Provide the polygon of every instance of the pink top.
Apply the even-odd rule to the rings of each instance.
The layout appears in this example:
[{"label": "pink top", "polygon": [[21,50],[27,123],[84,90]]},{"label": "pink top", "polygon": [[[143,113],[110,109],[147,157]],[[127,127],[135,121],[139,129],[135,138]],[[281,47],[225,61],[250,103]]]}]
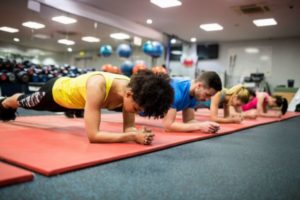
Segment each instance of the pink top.
[{"label": "pink top", "polygon": [[[257,107],[258,97],[257,99],[258,92],[256,95],[256,97],[255,97],[250,101],[246,104],[245,103],[242,107],[242,110],[245,111],[252,109],[256,109]],[[263,93],[264,95],[263,108],[267,108],[266,107],[268,103],[269,94],[267,93]]]}]

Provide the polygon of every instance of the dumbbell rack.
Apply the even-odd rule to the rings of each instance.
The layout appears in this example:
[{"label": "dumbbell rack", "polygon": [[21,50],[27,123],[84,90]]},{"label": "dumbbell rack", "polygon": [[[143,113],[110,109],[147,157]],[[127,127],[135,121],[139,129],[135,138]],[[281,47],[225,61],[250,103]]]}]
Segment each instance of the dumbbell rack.
[{"label": "dumbbell rack", "polygon": [[81,69],[74,66],[66,65],[61,66],[55,65],[44,65],[44,66],[32,63],[29,61],[23,61],[22,63],[18,63],[14,60],[0,58],[0,96],[10,96],[16,93],[31,93],[36,91],[49,80],[56,77],[61,77],[65,76],[72,77],[76,77],[79,75],[84,74],[90,71],[95,71],[95,68],[89,68]]}]

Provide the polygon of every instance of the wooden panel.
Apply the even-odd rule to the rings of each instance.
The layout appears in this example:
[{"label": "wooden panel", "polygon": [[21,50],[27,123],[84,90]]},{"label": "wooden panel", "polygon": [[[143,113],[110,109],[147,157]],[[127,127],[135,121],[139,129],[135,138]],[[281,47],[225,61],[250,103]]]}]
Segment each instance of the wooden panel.
[{"label": "wooden panel", "polygon": [[287,99],[288,103],[290,103],[293,98],[295,94],[296,93],[286,92],[275,92],[271,95],[278,95],[283,97]]}]

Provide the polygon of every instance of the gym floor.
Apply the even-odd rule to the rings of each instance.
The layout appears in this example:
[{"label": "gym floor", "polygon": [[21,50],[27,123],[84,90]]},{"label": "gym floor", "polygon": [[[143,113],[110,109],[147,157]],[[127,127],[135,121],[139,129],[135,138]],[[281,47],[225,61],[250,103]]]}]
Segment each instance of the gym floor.
[{"label": "gym floor", "polygon": [[[0,199],[36,199],[40,200],[47,199],[211,199],[239,199],[247,200],[260,199],[285,200],[300,199],[300,136],[298,128],[300,117],[296,117],[284,121],[261,126],[233,133],[228,135],[195,142],[143,155],[83,169],[51,177],[35,174],[34,181],[0,188]],[[23,116],[23,110],[19,111]]]}]

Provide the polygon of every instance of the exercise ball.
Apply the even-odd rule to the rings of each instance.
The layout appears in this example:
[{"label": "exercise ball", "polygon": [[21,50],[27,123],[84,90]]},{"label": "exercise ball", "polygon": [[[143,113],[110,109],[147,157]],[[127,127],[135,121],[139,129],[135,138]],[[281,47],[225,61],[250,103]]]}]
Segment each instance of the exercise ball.
[{"label": "exercise ball", "polygon": [[152,43],[152,50],[150,54],[152,57],[156,57],[156,58],[161,56],[163,52],[164,48],[162,44],[160,42],[154,41]]},{"label": "exercise ball", "polygon": [[156,74],[160,73],[167,74],[167,71],[164,67],[160,66],[155,66],[151,69],[154,73],[158,73]]},{"label": "exercise ball", "polygon": [[117,53],[119,57],[123,57],[127,58],[131,56],[132,52],[132,50],[130,46],[131,45],[125,44],[120,44],[117,49]]},{"label": "exercise ball", "polygon": [[151,54],[153,50],[153,46],[151,41],[146,41],[143,45],[142,49],[144,53],[150,56],[151,56]]},{"label": "exercise ball", "polygon": [[109,45],[103,45],[101,46],[99,52],[100,50],[100,55],[106,57],[108,57],[112,55],[112,47]]},{"label": "exercise ball", "polygon": [[102,71],[106,72],[110,72],[113,66],[110,64],[104,64],[101,69]]},{"label": "exercise ball", "polygon": [[119,67],[116,66],[112,66],[111,71],[109,72],[116,74],[120,74],[120,70]]},{"label": "exercise ball", "polygon": [[132,62],[127,60],[128,61],[123,62],[120,67],[122,73],[125,75],[130,77],[132,74],[133,69],[134,65]]},{"label": "exercise ball", "polygon": [[133,74],[137,74],[139,71],[147,69],[146,65],[142,63],[138,63],[134,65],[133,70]]}]

